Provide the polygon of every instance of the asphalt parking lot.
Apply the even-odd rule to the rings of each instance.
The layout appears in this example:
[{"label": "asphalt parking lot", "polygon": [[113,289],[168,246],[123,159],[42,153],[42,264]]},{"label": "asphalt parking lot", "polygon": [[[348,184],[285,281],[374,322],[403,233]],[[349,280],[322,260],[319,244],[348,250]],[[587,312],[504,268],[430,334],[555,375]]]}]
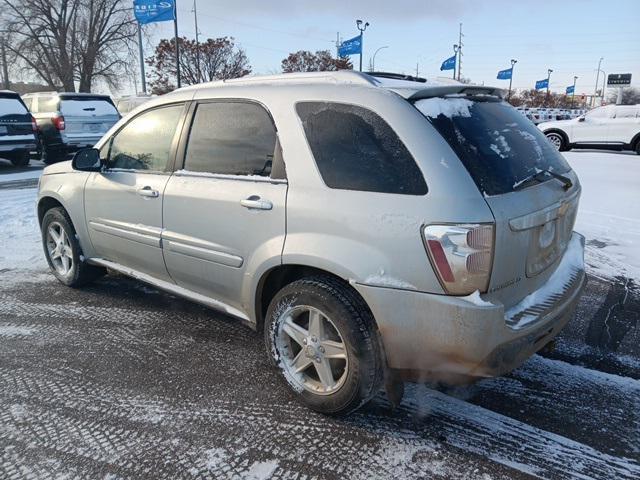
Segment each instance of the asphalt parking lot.
[{"label": "asphalt parking lot", "polygon": [[[640,334],[638,328],[640,292],[633,280],[622,276],[611,280],[592,275],[575,317],[560,337],[555,351],[535,356],[508,376],[453,389],[436,386],[411,385],[400,408],[393,410],[382,393],[363,409],[345,419],[326,418],[299,405],[268,366],[261,335],[220,314],[118,275],[110,275],[81,290],[64,288],[42,267],[5,266],[0,272],[0,479],[47,478],[280,478],[285,479],[342,478],[628,478],[640,478]],[[33,192],[33,179],[26,178],[4,188],[3,199],[18,199]]]}]

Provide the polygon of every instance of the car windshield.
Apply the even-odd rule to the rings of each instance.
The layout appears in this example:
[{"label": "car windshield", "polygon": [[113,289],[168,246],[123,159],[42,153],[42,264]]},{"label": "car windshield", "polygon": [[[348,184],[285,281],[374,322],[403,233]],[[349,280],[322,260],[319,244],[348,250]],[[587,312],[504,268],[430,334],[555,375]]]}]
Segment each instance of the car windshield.
[{"label": "car windshield", "polygon": [[521,115],[516,109],[494,97],[471,97],[430,98],[416,101],[415,105],[443,137],[458,156],[482,192],[487,195],[498,195],[511,192],[525,179],[542,170],[558,173],[564,173],[570,170],[568,163],[551,145],[539,129],[530,121]]},{"label": "car windshield", "polygon": [[77,115],[80,116],[91,116],[114,115],[118,115],[117,110],[113,104],[108,98],[100,97],[63,97],[61,100],[61,114],[71,116]]}]

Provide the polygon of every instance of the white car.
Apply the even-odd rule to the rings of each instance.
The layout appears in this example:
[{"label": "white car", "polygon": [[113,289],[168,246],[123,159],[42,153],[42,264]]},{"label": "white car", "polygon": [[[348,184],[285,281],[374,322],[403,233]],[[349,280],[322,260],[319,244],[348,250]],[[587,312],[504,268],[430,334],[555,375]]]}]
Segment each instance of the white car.
[{"label": "white car", "polygon": [[593,109],[577,118],[569,120],[546,122],[539,124],[538,127],[558,150],[565,151],[574,148],[600,148],[626,150],[633,150],[640,155],[640,105],[610,105]]}]

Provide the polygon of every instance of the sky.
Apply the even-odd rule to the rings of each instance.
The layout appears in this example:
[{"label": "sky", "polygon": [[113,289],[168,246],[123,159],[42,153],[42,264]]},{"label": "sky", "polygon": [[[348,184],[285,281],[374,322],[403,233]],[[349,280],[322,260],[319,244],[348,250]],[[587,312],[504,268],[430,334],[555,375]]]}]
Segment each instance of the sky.
[{"label": "sky", "polygon": [[[197,0],[198,24],[201,39],[230,36],[246,51],[254,74],[280,73],[281,60],[293,51],[330,49],[334,53],[337,31],[343,40],[358,35],[355,20],[361,19],[370,23],[364,35],[363,68],[367,69],[370,58],[379,47],[388,47],[378,51],[375,61],[376,70],[415,74],[428,77],[449,76],[452,72],[439,72],[441,61],[453,55],[453,44],[458,42],[459,23],[462,23],[463,39],[462,76],[477,82],[508,88],[508,80],[496,80],[497,71],[509,67],[512,58],[517,60],[513,77],[513,89],[532,88],[536,80],[546,78],[548,68],[552,69],[550,89],[562,93],[577,75],[576,94],[593,94],[599,59],[603,57],[601,68],[606,73],[632,73],[634,86],[640,86],[640,0],[617,0],[610,4],[601,0],[475,0],[322,0],[239,0],[229,1]],[[179,34],[194,38],[193,0],[178,0]],[[145,27],[149,40],[145,47],[145,56],[152,55],[152,47],[159,39],[173,37],[173,22],[164,22]],[[358,68],[358,55],[351,60]]]}]

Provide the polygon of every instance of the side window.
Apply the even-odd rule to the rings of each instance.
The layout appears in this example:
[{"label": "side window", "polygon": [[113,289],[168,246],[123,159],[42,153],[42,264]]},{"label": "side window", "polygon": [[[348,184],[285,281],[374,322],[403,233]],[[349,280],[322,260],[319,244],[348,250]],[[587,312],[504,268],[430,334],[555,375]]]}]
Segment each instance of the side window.
[{"label": "side window", "polygon": [[612,117],[613,111],[610,107],[599,107],[594,109],[587,112],[586,117],[590,119],[603,119]]},{"label": "side window", "polygon": [[25,104],[27,108],[27,109],[31,111],[32,102],[33,98],[32,97],[28,97],[22,99]]},{"label": "side window", "polygon": [[151,109],[135,117],[116,133],[111,142],[108,164],[110,168],[116,168],[137,170],[164,171],[169,163],[172,144],[183,109],[183,104]]},{"label": "side window", "polygon": [[632,105],[628,106],[617,106],[615,110],[615,119],[635,119],[638,115],[638,107]]},{"label": "side window", "polygon": [[303,124],[306,136],[322,178],[329,188],[399,194],[422,195],[427,194],[427,186],[423,176],[410,153],[394,131],[383,119],[370,110],[357,106],[345,104],[317,102],[305,102],[296,104],[297,112]]},{"label": "side window", "polygon": [[189,136],[185,159],[185,170],[218,174],[270,176],[272,168],[276,143],[276,129],[267,111],[262,107],[253,103],[231,102],[214,102],[198,104]]}]

